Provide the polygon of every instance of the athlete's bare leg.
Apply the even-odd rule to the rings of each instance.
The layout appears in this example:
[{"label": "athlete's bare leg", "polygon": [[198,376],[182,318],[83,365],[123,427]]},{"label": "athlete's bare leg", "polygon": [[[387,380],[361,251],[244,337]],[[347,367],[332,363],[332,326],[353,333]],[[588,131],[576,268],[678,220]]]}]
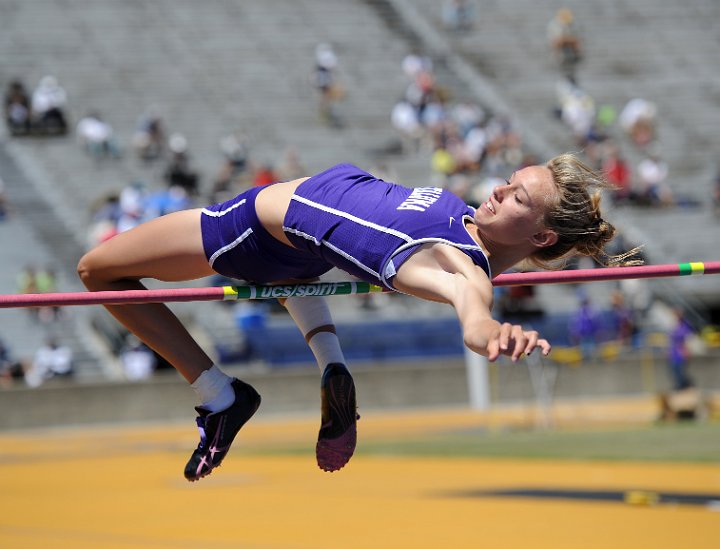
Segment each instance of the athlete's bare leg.
[{"label": "athlete's bare leg", "polygon": [[[166,282],[191,280],[215,274],[208,263],[203,250],[200,222],[201,210],[195,209],[177,212],[157,218],[116,236],[87,253],[79,262],[78,273],[89,291],[146,289],[140,280],[144,278],[151,278]],[[202,372],[212,366],[212,361],[191,336],[176,316],[164,304],[106,305],[107,310],[124,326],[173,365],[190,383],[194,382]]]}]

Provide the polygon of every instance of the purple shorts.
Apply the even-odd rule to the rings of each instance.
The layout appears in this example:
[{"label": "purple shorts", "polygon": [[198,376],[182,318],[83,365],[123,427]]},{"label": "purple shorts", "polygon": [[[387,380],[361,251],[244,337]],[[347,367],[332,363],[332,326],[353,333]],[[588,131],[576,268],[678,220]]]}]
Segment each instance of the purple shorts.
[{"label": "purple shorts", "polygon": [[201,227],[204,251],[210,265],[216,272],[227,277],[257,283],[267,283],[293,279],[299,280],[316,278],[330,270],[332,266],[314,254],[287,246],[273,237],[262,226],[255,211],[255,199],[262,187],[256,187],[245,192],[228,201],[203,208],[201,218]]}]

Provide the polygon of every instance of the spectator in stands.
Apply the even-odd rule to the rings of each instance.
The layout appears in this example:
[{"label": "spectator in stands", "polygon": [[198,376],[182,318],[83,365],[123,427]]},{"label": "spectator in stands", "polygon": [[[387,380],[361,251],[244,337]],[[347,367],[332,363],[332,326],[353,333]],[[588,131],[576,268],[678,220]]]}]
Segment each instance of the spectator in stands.
[{"label": "spectator in stands", "polygon": [[16,280],[18,293],[28,293],[26,294],[38,293],[38,288],[36,276],[36,268],[32,265],[26,265],[19,273]]},{"label": "spectator in stands", "polygon": [[16,379],[24,379],[25,371],[25,366],[21,361],[17,360],[13,357],[11,352],[2,339],[0,339],[0,387],[10,387]]},{"label": "spectator in stands", "polygon": [[671,191],[665,184],[669,171],[667,163],[656,152],[652,152],[640,161],[637,167],[638,180],[640,185],[639,198],[642,204],[653,206],[666,206],[674,203]]},{"label": "spectator in stands", "polygon": [[459,133],[466,138],[470,132],[477,128],[482,126],[486,120],[486,113],[478,104],[468,101],[461,101],[449,107],[449,118],[457,125]]},{"label": "spectator in stands", "polygon": [[418,152],[426,143],[432,152],[431,158],[432,176],[442,186],[451,185],[459,192],[462,187],[469,192],[471,185],[466,175],[487,168],[491,172],[502,170],[509,167],[515,168],[521,157],[519,135],[513,129],[507,118],[489,116],[479,105],[466,101],[450,104],[448,92],[437,84],[432,68],[432,60],[414,51],[405,57],[401,68],[410,81],[403,96],[395,105],[391,114],[391,123],[401,136],[401,151]]},{"label": "spectator in stands", "polygon": [[590,138],[596,118],[596,112],[595,101],[588,93],[575,83],[573,79],[565,79],[558,84],[557,89],[559,116],[562,122],[570,129],[576,142],[579,146],[584,147]]},{"label": "spectator in stands", "polygon": [[486,147],[486,153],[483,164],[488,174],[495,175],[514,171],[523,160],[524,156],[522,149],[522,139],[509,118],[504,116],[494,116],[487,122],[486,129],[488,139]]},{"label": "spectator in stands", "polygon": [[427,101],[425,104],[420,116],[421,123],[433,136],[441,132],[450,132],[457,136],[458,130],[456,126],[449,116],[447,92],[443,89],[433,85],[431,92],[427,97]]},{"label": "spectator in stands", "polygon": [[168,186],[177,186],[184,189],[189,196],[197,196],[199,189],[199,174],[191,168],[187,140],[183,134],[175,133],[170,136],[169,143],[169,148],[172,156],[164,174],[164,178]]},{"label": "spectator in stands", "polygon": [[470,128],[466,133],[462,145],[463,165],[466,171],[479,171],[482,167],[486,156],[488,143],[488,134],[484,126],[479,123]]},{"label": "spectator in stands", "polygon": [[434,149],[431,159],[431,180],[432,184],[442,187],[447,187],[451,176],[457,171],[457,163],[453,154],[448,150],[446,146],[441,144]]},{"label": "spectator in stands", "polygon": [[[28,265],[17,275],[17,282],[18,292],[31,294],[42,293],[51,293],[57,291],[55,276],[53,269],[49,268],[43,269],[38,269],[32,265]],[[56,320],[60,314],[58,307],[33,307],[28,309],[32,318],[39,321],[46,323]]]},{"label": "spectator in stands", "polygon": [[215,178],[210,195],[210,201],[215,202],[221,202],[231,198],[239,192],[242,186],[243,176],[245,173],[245,169],[239,169],[231,158],[225,158],[218,173]]},{"label": "spectator in stands", "polygon": [[144,161],[150,162],[159,158],[165,153],[166,141],[166,137],[162,118],[155,107],[151,105],[140,117],[137,123],[137,128],[133,136],[132,141],[133,147],[140,159]]},{"label": "spectator in stands", "polygon": [[8,204],[5,191],[5,184],[1,177],[0,180],[0,221],[2,221],[7,217],[8,213]]},{"label": "spectator in stands", "polygon": [[115,138],[112,126],[102,119],[101,115],[97,112],[90,112],[78,122],[76,129],[76,134],[80,143],[90,155],[97,159],[108,156],[116,159],[121,157],[120,148]]},{"label": "spectator in stands", "polygon": [[424,132],[420,122],[417,110],[410,102],[403,98],[398,101],[394,106],[391,113],[391,123],[393,127],[400,135],[402,146],[402,151],[410,153],[414,153],[419,152]]},{"label": "spectator in stands", "polygon": [[315,53],[314,82],[319,94],[319,112],[321,120],[325,123],[333,127],[338,128],[342,127],[342,123],[335,110],[335,103],[339,100],[343,98],[345,92],[337,77],[338,59],[331,45],[327,43],[321,43],[316,46]]},{"label": "spectator in stands", "polygon": [[220,149],[224,159],[221,168],[215,178],[211,192],[211,201],[220,202],[231,198],[237,194],[242,188],[246,186],[250,164],[248,138],[242,132],[236,132],[223,137],[220,142]]},{"label": "spectator in stands", "polygon": [[560,67],[564,75],[574,78],[577,65],[582,61],[582,40],[576,25],[574,14],[570,9],[566,8],[559,9],[548,24],[547,31],[547,35],[550,46],[554,52]]},{"label": "spectator in stands", "polygon": [[632,201],[634,198],[632,189],[631,172],[630,168],[621,152],[620,147],[615,143],[612,142],[607,145],[602,161],[602,169],[609,183],[613,186],[612,199],[615,204],[620,204]]},{"label": "spectator in stands", "polygon": [[117,228],[118,221],[121,215],[119,194],[115,193],[111,193],[99,199],[96,205],[92,206],[90,211],[91,219],[90,226],[87,233],[87,237],[86,248],[90,249],[110,238],[114,236],[118,233]]},{"label": "spectator in stands", "polygon": [[[606,263],[605,245],[614,237],[615,228],[601,217],[600,202],[605,180],[571,155],[560,155],[544,165],[532,166],[514,173],[508,182],[495,188],[479,209],[472,209],[450,192],[427,187],[416,189],[385,182],[349,164],[340,164],[312,177],[251,189],[226,203],[169,214],[121,234],[87,253],[79,262],[78,273],[89,291],[144,289],[143,278],[177,282],[219,274],[260,283],[312,280],[336,267],[362,279],[416,297],[453,306],[463,329],[464,342],[470,349],[495,360],[502,354],[515,361],[529,352],[548,354],[551,345],[536,332],[492,319],[492,274],[500,274],[526,258],[541,267],[573,254],[582,254]],[[185,468],[185,477],[192,482],[205,476],[223,461],[234,437],[260,406],[260,395],[249,385],[226,375],[203,350],[168,307],[156,303],[107,307],[117,320],[172,364],[196,390],[202,404],[198,409],[201,441]],[[327,304],[323,298],[289,297],[283,301],[312,350],[322,371],[321,394],[323,414],[315,453],[322,470],[337,471],[350,460],[356,445],[356,404],[354,383],[345,361]],[[627,263],[628,254],[610,259],[615,265]]]},{"label": "spectator in stands", "polygon": [[596,131],[605,136],[605,139],[609,139],[612,132],[612,129],[617,120],[618,116],[614,106],[607,104],[602,104],[598,106],[596,119],[597,129]]},{"label": "spectator in stands", "polygon": [[188,195],[184,188],[177,186],[172,186],[166,189],[161,189],[147,195],[144,201],[143,220],[150,219],[186,209],[192,207],[192,199]]},{"label": "spectator in stands", "polygon": [[146,184],[142,181],[135,181],[122,189],[119,196],[119,214],[116,229],[117,233],[122,233],[135,227],[144,221],[145,211],[145,203],[147,195],[147,189]]},{"label": "spectator in stands", "polygon": [[475,6],[473,1],[469,0],[443,0],[441,15],[445,28],[451,31],[466,31],[471,30],[475,22]]},{"label": "spectator in stands", "polygon": [[[36,268],[32,265],[26,265],[17,275],[16,280],[17,292],[23,294],[34,294],[39,292],[36,275]],[[38,308],[32,307],[26,309],[30,317],[33,321],[37,321],[39,319]]]},{"label": "spectator in stands", "polygon": [[250,161],[250,150],[249,137],[240,131],[237,131],[224,137],[220,143],[220,149],[223,155],[232,165],[235,175],[242,175],[248,169]]},{"label": "spectator in stands", "polygon": [[131,381],[141,381],[150,378],[154,372],[157,365],[157,360],[154,353],[134,335],[128,334],[124,347],[120,353],[120,358],[126,378]]},{"label": "spectator in stands", "polygon": [[619,116],[619,123],[621,127],[631,139],[635,145],[641,148],[647,147],[655,139],[656,133],[656,128],[657,108],[654,103],[643,98],[634,98],[629,101],[622,110]]},{"label": "spectator in stands", "polygon": [[633,337],[636,331],[633,315],[633,311],[627,306],[623,292],[619,289],[615,289],[611,295],[611,326],[613,338],[624,345],[631,345]]},{"label": "spectator in stands", "polygon": [[253,178],[253,186],[259,187],[271,184],[279,181],[280,179],[272,164],[268,162],[264,162],[254,171]]},{"label": "spectator in stands", "polygon": [[419,121],[426,126],[425,109],[432,100],[435,93],[435,77],[430,71],[424,70],[420,70],[414,77],[410,84],[407,87],[405,93],[405,99],[415,110]]},{"label": "spectator in stands", "polygon": [[62,378],[70,377],[74,375],[73,362],[73,352],[68,346],[62,345],[53,337],[49,337],[43,346],[38,349],[33,359],[31,367],[25,376],[26,383],[31,387],[38,387],[49,379],[57,377]]},{"label": "spectator in stands", "polygon": [[431,58],[416,51],[412,51],[404,57],[401,66],[403,72],[409,81],[414,81],[419,74],[423,72],[432,73],[433,69],[433,63]]},{"label": "spectator in stands", "polygon": [[506,321],[524,321],[541,316],[543,313],[536,300],[536,290],[535,286],[510,286],[497,292],[499,313],[501,318]]},{"label": "spectator in stands", "polygon": [[[52,293],[57,292],[57,284],[55,272],[52,267],[47,267],[39,269],[35,272],[35,282],[38,293]],[[61,307],[40,307],[38,310],[38,317],[41,322],[48,323],[53,322],[60,318],[61,314]]]},{"label": "spectator in stands", "polygon": [[67,132],[68,124],[65,112],[67,100],[67,95],[64,89],[59,84],[56,78],[48,75],[43,77],[34,91],[32,95],[31,104],[31,115],[33,125],[41,132],[47,134],[63,134]]},{"label": "spectator in stands", "polygon": [[579,306],[575,313],[571,319],[569,329],[570,339],[573,344],[579,346],[581,350],[583,358],[587,360],[591,359],[595,356],[595,352],[600,333],[600,324],[596,313],[588,296],[581,292]]},{"label": "spectator in stands", "polygon": [[426,142],[431,153],[431,176],[436,185],[445,187],[463,197],[472,196],[475,185],[472,174],[481,172],[485,176],[511,173],[521,167],[524,156],[521,137],[508,117],[486,113],[480,106],[466,101],[451,105],[448,99],[448,93],[436,82],[431,59],[417,52],[412,52],[403,59],[402,70],[409,80],[403,97],[395,105],[391,114],[391,123],[401,136],[401,151],[418,152]]},{"label": "spectator in stands", "polygon": [[655,298],[647,280],[639,279],[628,279],[619,281],[620,289],[625,297],[626,303],[630,307],[635,324],[637,329],[641,329],[643,325],[646,321]]},{"label": "spectator in stands", "polygon": [[674,390],[679,391],[693,386],[693,383],[688,373],[688,364],[690,355],[688,347],[688,341],[693,332],[692,328],[686,319],[684,313],[680,307],[673,310],[675,323],[669,334],[668,347],[668,362]]},{"label": "spectator in stands", "polygon": [[31,110],[30,98],[22,82],[18,80],[11,81],[5,94],[4,103],[5,120],[11,135],[25,135],[29,133],[31,129],[31,125],[30,108]]}]

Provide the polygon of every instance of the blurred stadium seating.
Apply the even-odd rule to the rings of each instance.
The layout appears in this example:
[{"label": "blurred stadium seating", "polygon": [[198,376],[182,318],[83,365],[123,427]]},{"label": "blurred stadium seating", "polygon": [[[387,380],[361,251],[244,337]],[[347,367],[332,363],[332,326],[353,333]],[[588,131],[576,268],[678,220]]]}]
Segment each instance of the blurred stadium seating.
[{"label": "blurred stadium seating", "polygon": [[[16,273],[27,261],[58,265],[62,290],[79,289],[72,269],[86,245],[90,206],[135,180],[161,185],[161,166],[139,164],[128,148],[138,116],[150,105],[156,105],[169,129],[186,135],[206,193],[223,160],[217,143],[225,134],[241,130],[250,136],[253,159],[277,161],[288,146],[295,147],[309,173],[340,161],[354,162],[372,171],[378,161],[377,149],[393,139],[389,111],[404,87],[400,61],[414,47],[433,55],[438,79],[458,98],[472,99],[517,121],[527,145],[541,158],[576,147],[565,129],[551,116],[558,74],[546,44],[545,29],[552,12],[546,6],[527,0],[481,5],[473,33],[452,34],[440,25],[440,3],[433,0],[380,0],[234,3],[219,1],[180,4],[167,0],[146,3],[37,1],[0,6],[5,29],[0,36],[0,84],[19,78],[32,88],[43,75],[54,74],[68,91],[71,126],[88,110],[97,109],[113,125],[128,154],[120,161],[98,163],[84,153],[72,136],[45,140],[12,138],[0,133],[0,168],[15,215],[0,226],[3,242],[0,252],[2,292],[13,293]],[[714,0],[663,1],[627,0],[606,4],[566,1],[582,25],[587,52],[578,77],[598,100],[619,110],[630,97],[648,96],[659,105],[661,150],[670,165],[673,190],[698,198],[700,208],[657,210],[619,208],[610,215],[635,242],[643,243],[652,264],[717,259],[718,224],[709,202],[720,148],[720,88],[716,33],[711,29],[720,16],[720,8]],[[340,107],[347,123],[341,131],[319,124],[311,78],[313,50],[318,41],[332,42],[340,59],[341,77],[349,93]],[[87,329],[95,309],[70,311],[62,336],[74,346],[81,373],[109,375],[98,367],[106,357]],[[697,308],[719,298],[716,279],[653,282],[659,292]],[[22,310],[0,314],[0,333],[23,355],[36,348],[43,336],[26,323]],[[403,183],[417,186],[429,180],[429,160],[421,155],[388,157],[387,162]],[[195,325],[222,341],[231,338],[235,327],[228,312],[213,306],[196,308]],[[568,288],[543,289],[543,302],[554,311],[565,312],[576,304]],[[333,303],[341,319],[357,316],[356,307]],[[189,306],[178,306],[180,314],[189,314]]]}]

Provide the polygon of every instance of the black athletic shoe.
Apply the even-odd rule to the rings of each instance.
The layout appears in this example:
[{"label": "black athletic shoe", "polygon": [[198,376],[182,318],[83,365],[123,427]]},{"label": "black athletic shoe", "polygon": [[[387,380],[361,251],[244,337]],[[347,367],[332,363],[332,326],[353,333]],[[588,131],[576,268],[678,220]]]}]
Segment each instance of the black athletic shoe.
[{"label": "black athletic shoe", "polygon": [[255,413],[261,402],[261,397],[253,387],[236,379],[231,383],[235,394],[235,401],[230,407],[222,411],[213,413],[201,407],[195,407],[199,415],[196,420],[201,439],[197,448],[193,453],[185,468],[184,475],[190,481],[195,481],[211,473],[214,468],[219,466],[229,450],[234,438],[242,427]]},{"label": "black athletic shoe", "polygon": [[353,379],[344,364],[334,363],[327,366],[322,376],[321,387],[321,405],[322,421],[316,448],[316,455],[318,466],[325,471],[332,472],[340,469],[349,461],[353,454],[356,446],[357,436],[356,422],[359,417],[357,413],[355,387]]}]

